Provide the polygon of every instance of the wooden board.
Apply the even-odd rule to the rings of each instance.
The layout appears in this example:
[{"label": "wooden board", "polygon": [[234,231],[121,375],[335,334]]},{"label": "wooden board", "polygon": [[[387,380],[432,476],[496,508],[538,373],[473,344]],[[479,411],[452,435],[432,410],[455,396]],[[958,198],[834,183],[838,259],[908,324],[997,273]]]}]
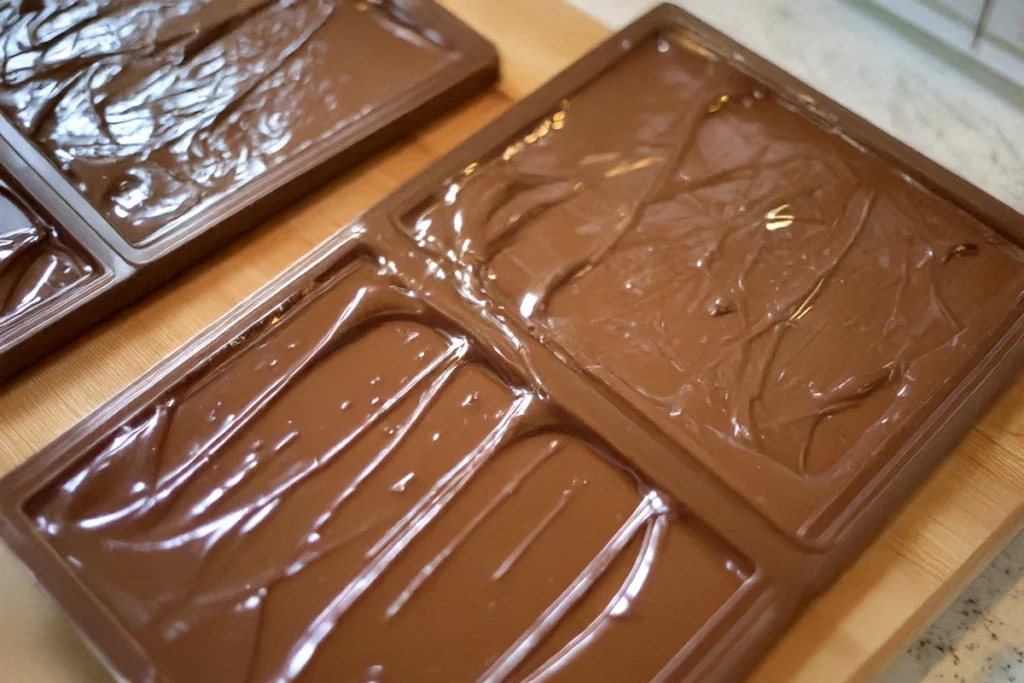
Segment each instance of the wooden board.
[{"label": "wooden board", "polygon": [[[503,76],[499,89],[479,98],[425,132],[351,172],[77,342],[0,391],[0,475],[101,404],[157,361],[208,325],[312,247],[574,59],[608,34],[604,28],[558,0],[445,0],[445,4],[497,44],[503,59]],[[1021,528],[1024,512],[1024,382],[1019,378],[1009,393],[980,421],[925,487],[837,585],[813,605],[750,678],[752,683],[833,683],[869,680],[939,613]],[[0,552],[0,679],[14,683],[100,682],[110,680],[65,620],[35,587],[6,550]]]}]

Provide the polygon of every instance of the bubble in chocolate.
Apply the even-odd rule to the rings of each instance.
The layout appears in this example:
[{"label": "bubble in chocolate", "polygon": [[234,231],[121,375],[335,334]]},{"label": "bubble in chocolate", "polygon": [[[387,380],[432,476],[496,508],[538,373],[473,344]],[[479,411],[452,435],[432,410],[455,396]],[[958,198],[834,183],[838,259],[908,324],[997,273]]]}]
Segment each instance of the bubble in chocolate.
[{"label": "bubble in chocolate", "polygon": [[706,307],[707,312],[710,316],[715,317],[723,316],[731,313],[735,311],[736,307],[734,303],[725,297],[717,296],[709,301]]},{"label": "bubble in chocolate", "polygon": [[970,242],[966,242],[957,245],[951,248],[946,256],[945,261],[949,261],[957,258],[977,255],[979,251],[979,247],[976,243]]}]

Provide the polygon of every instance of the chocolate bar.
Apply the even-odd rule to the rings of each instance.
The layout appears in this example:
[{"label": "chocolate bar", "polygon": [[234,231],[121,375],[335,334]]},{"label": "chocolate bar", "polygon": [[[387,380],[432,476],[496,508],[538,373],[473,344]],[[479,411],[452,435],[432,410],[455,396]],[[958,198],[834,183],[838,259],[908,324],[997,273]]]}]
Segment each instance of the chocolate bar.
[{"label": "chocolate bar", "polygon": [[117,673],[128,680],[249,681],[513,680],[734,681],[742,677],[808,602],[846,568],[1021,364],[1024,219],[672,6],[663,6],[621,32],[366,214],[218,324],[0,482],[4,535]]},{"label": "chocolate bar", "polygon": [[85,313],[51,314],[30,345],[16,342],[34,335],[21,330],[0,336],[0,376],[6,375],[145,291],[369,153],[492,82],[497,72],[497,56],[488,44],[440,8],[425,0],[338,2],[331,0],[271,0],[120,3],[99,1],[72,4],[16,4],[0,11],[0,111],[6,118],[0,125],[0,161],[49,212],[70,214],[60,228],[85,243],[84,232],[97,233],[104,245],[85,249],[94,261],[119,261],[114,273],[97,262],[97,272],[110,276]]}]

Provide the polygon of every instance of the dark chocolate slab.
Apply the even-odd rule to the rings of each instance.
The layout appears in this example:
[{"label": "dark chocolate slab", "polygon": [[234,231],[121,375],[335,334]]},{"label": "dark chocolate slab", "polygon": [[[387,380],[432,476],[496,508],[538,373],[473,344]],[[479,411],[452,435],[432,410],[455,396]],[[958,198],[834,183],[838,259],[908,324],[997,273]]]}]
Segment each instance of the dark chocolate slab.
[{"label": "dark chocolate slab", "polygon": [[676,8],[664,6],[620,33],[361,218],[218,324],[0,482],[0,531],[120,676],[133,681],[593,680],[722,682],[739,680],[807,602],[842,572],[1021,366],[1024,219],[758,59]]},{"label": "dark chocolate slab", "polygon": [[494,80],[497,69],[493,48],[429,0],[350,1],[346,0],[198,0],[125,2],[94,0],[81,3],[15,3],[0,10],[0,95],[2,168],[30,167],[29,189],[48,210],[74,214],[61,228],[82,240],[81,231],[96,233],[116,255],[139,273],[123,272],[105,287],[89,314],[48,324],[62,329],[39,342],[10,351],[8,336],[0,336],[0,378],[64,339],[63,329],[81,331],[104,313],[115,309],[387,142],[408,131]]}]

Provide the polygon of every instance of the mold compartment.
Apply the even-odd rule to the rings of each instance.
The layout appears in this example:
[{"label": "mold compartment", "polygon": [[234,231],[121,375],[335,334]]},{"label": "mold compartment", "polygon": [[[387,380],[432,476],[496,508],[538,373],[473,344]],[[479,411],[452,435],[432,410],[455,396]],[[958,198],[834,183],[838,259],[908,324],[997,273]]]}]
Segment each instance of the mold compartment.
[{"label": "mold compartment", "polygon": [[156,670],[171,680],[232,682],[267,680],[331,681],[369,676],[409,680],[580,680],[606,677],[642,681],[696,664],[689,655],[712,628],[726,628],[749,613],[738,603],[753,592],[754,565],[681,507],[627,469],[583,428],[491,362],[479,343],[422,303],[374,261],[362,256],[242,337],[145,405],[64,475],[30,499],[25,512],[68,567],[117,619]]},{"label": "mold compartment", "polygon": [[446,183],[422,195],[398,221],[421,248],[459,272],[456,283],[474,282],[470,297],[491,297],[569,355],[577,366],[631,404],[782,530],[813,543],[977,363],[1006,328],[1024,288],[1024,254],[1018,245],[917,182],[902,165],[890,163],[819,116],[812,100],[792,102],[682,29],[664,28],[623,47],[623,55],[581,88],[552,98],[548,115],[481,155]]}]

